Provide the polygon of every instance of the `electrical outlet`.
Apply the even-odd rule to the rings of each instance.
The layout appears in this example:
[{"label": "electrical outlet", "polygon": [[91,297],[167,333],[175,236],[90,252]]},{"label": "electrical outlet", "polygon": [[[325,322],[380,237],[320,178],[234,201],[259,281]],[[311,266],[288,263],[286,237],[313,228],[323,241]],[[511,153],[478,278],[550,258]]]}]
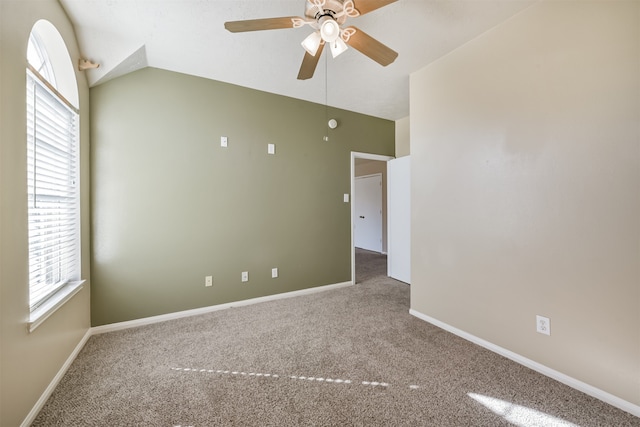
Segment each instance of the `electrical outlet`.
[{"label": "electrical outlet", "polygon": [[278,276],[278,268],[272,268],[271,274],[272,278],[277,278]]},{"label": "electrical outlet", "polygon": [[211,276],[206,276],[205,279],[205,287],[209,287],[213,286],[213,277]]},{"label": "electrical outlet", "polygon": [[228,138],[225,136],[221,136],[220,143],[221,141],[221,147],[222,147],[226,148],[228,145]]},{"label": "electrical outlet", "polygon": [[246,272],[242,272],[241,277],[242,282],[248,282],[249,279],[248,272],[244,271]]},{"label": "electrical outlet", "polygon": [[543,334],[550,335],[550,320],[549,318],[538,315],[536,317],[536,331]]}]

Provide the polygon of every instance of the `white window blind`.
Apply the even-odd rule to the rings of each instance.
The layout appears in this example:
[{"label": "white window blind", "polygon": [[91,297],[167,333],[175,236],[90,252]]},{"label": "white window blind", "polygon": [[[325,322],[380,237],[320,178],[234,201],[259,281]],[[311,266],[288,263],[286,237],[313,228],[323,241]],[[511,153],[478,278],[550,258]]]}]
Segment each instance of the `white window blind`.
[{"label": "white window blind", "polygon": [[31,312],[45,301],[68,282],[80,280],[80,225],[79,182],[78,113],[67,105],[59,96],[47,87],[31,70],[27,68],[27,142],[29,257],[29,276],[30,306]]}]

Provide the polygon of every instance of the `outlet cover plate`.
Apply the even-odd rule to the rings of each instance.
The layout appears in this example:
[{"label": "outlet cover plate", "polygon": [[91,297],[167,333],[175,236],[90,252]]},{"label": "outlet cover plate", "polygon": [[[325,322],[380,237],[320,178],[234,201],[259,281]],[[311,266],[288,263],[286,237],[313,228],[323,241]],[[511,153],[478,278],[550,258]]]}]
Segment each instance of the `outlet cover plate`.
[{"label": "outlet cover plate", "polygon": [[246,272],[242,272],[241,277],[242,282],[248,282],[249,279],[248,272],[244,271]]},{"label": "outlet cover plate", "polygon": [[536,330],[539,334],[540,333],[547,335],[550,335],[550,319],[546,317],[538,315],[536,315]]},{"label": "outlet cover plate", "polygon": [[211,276],[206,276],[205,279],[205,286],[208,287],[214,286],[213,285],[213,277]]}]

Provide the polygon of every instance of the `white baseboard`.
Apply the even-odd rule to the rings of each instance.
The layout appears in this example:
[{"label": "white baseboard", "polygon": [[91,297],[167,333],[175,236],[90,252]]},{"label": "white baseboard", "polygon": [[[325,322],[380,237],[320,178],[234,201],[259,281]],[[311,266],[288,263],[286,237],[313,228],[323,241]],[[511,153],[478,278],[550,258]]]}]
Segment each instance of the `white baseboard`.
[{"label": "white baseboard", "polygon": [[544,375],[567,385],[586,394],[596,398],[640,418],[640,406],[634,404],[588,384],[513,352],[461,330],[415,310],[411,309],[410,314],[420,319],[425,321],[496,353],[527,367]]},{"label": "white baseboard", "polygon": [[29,427],[35,419],[61,380],[69,368],[92,334],[92,329],[89,328],[74,349],[53,379],[42,394],[20,426],[23,427]]},{"label": "white baseboard", "polygon": [[217,311],[260,303],[310,294],[339,288],[353,285],[353,281],[339,283],[304,289],[245,300],[188,310],[149,317],[99,326],[92,328],[92,334],[98,334],[115,331],[157,323],[175,319],[194,316]]}]

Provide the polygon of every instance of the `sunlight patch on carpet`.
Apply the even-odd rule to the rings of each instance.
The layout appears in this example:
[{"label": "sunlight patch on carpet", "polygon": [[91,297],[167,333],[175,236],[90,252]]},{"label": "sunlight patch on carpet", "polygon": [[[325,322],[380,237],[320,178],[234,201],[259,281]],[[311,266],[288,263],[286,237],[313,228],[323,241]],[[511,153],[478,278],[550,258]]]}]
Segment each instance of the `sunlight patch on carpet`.
[{"label": "sunlight patch on carpet", "polygon": [[543,412],[499,399],[475,393],[467,393],[467,395],[506,420],[516,426],[523,427],[580,427],[575,424],[569,422],[552,416]]}]

